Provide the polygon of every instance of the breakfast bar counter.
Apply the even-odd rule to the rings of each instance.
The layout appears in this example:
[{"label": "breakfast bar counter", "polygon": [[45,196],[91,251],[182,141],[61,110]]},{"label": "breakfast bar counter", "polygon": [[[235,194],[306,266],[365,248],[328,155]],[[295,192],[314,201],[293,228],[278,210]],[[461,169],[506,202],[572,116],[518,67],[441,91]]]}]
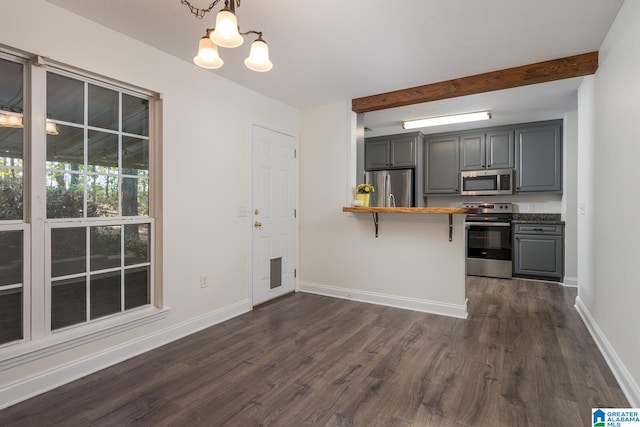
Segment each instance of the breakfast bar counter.
[{"label": "breakfast bar counter", "polygon": [[437,207],[436,207],[343,207],[343,212],[358,213],[371,213],[373,217],[375,229],[375,236],[378,237],[378,233],[379,213],[400,214],[447,214],[449,217],[449,241],[452,241],[453,226],[452,215],[455,214],[470,214],[477,213],[478,210],[474,208]]}]

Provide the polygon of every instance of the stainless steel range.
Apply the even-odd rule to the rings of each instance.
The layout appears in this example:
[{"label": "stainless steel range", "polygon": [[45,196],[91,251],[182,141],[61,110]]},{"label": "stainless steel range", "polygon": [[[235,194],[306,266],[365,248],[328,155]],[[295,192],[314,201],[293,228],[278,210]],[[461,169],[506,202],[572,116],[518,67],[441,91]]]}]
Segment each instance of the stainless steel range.
[{"label": "stainless steel range", "polygon": [[465,216],[465,223],[466,275],[507,278],[512,278],[512,239],[511,224],[513,208],[511,203],[484,203],[463,203],[463,208],[478,208],[478,213]]}]

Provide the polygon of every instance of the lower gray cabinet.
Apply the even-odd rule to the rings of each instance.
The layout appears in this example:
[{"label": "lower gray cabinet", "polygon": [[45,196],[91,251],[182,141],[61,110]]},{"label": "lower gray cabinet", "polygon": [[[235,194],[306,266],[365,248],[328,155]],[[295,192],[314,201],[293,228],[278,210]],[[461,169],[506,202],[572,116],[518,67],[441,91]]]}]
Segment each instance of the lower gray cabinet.
[{"label": "lower gray cabinet", "polygon": [[514,235],[514,248],[513,271],[514,276],[561,280],[564,272],[564,226],[560,224],[515,224]]}]

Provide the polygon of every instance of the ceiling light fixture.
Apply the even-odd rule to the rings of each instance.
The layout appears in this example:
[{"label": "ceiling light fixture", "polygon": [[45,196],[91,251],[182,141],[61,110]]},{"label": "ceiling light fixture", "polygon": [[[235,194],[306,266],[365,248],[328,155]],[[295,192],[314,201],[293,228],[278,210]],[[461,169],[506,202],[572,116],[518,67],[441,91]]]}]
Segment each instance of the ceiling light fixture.
[{"label": "ceiling light fixture", "polygon": [[[225,0],[225,6],[217,13],[215,28],[206,28],[206,34],[200,39],[197,57],[193,59],[195,64],[203,68],[212,69],[220,68],[224,63],[218,52],[218,47],[234,48],[243,44],[244,40],[243,35],[253,34],[257,35],[257,39],[252,43],[249,56],[244,62],[248,69],[259,72],[265,72],[271,70],[273,65],[269,58],[268,46],[262,37],[262,31],[253,31],[241,32],[235,13],[236,7],[240,8],[240,0]],[[199,19],[212,10],[221,0],[215,0],[205,9],[196,8],[187,0],[181,0],[182,4],[187,5],[192,13]]]},{"label": "ceiling light fixture", "polygon": [[[23,119],[20,115],[4,113],[0,113],[0,127],[9,128],[13,128],[20,129],[24,127],[23,123]],[[56,123],[53,122],[46,118],[46,134],[51,135],[58,135],[59,133]]]},{"label": "ceiling light fixture", "polygon": [[404,129],[413,129],[426,127],[443,125],[476,121],[491,119],[491,113],[487,111],[479,112],[460,114],[435,117],[404,121],[403,126]]}]

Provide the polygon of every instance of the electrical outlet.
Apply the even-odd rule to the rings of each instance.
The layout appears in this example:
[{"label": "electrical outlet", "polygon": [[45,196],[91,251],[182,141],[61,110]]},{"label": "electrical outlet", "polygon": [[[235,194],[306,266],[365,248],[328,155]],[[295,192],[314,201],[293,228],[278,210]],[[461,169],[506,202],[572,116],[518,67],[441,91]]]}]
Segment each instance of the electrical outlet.
[{"label": "electrical outlet", "polygon": [[203,288],[207,288],[209,284],[209,280],[208,275],[201,275],[200,278],[200,287]]}]

